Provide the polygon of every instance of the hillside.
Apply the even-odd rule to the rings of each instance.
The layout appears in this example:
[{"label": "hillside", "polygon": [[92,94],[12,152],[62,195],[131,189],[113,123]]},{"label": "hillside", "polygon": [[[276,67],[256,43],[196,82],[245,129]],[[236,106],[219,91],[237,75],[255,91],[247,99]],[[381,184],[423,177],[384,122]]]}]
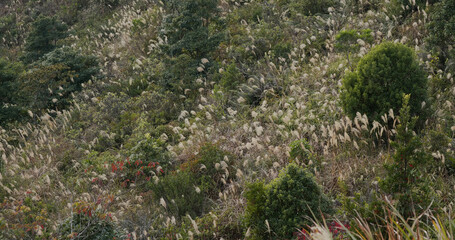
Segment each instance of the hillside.
[{"label": "hillside", "polygon": [[369,239],[455,239],[455,214],[453,207],[455,196],[455,86],[454,82],[455,0],[133,0],[5,0],[0,6],[0,239]]}]

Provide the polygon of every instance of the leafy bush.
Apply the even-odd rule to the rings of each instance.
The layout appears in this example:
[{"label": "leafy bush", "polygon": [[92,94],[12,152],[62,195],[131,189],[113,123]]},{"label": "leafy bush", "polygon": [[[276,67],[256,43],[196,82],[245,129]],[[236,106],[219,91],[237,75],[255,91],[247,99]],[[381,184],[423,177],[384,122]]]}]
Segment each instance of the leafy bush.
[{"label": "leafy bush", "polygon": [[218,197],[218,192],[223,189],[224,184],[222,180],[223,178],[226,181],[233,178],[233,167],[229,165],[229,160],[232,160],[232,155],[222,150],[218,146],[211,144],[207,144],[202,146],[198,153],[193,160],[182,164],[181,168],[191,171],[195,175],[195,179],[196,183],[200,186],[202,191],[212,198]]},{"label": "leafy bush", "polygon": [[[319,216],[319,213],[327,214],[332,212],[332,207],[330,201],[323,193],[320,186],[316,183],[313,176],[306,170],[294,164],[290,164],[284,169],[280,173],[279,177],[266,185],[261,182],[254,183],[248,186],[245,196],[247,200],[246,217],[245,215],[246,224],[251,227],[256,235],[265,238],[270,234],[278,239],[291,238],[296,229],[305,225],[310,225],[312,216]],[[268,227],[266,224],[267,219]]]},{"label": "leafy bush", "polygon": [[403,94],[410,94],[411,96],[409,104],[411,116],[420,115],[422,122],[425,118],[425,112],[421,107],[422,102],[428,102],[427,93],[427,79],[423,70],[420,66],[412,49],[398,43],[385,42],[373,48],[373,49],[361,59],[355,71],[346,74],[343,80],[341,98],[344,110],[350,117],[354,117],[357,112],[367,115],[369,119],[380,119],[380,116],[392,109],[396,112],[401,107]]},{"label": "leafy bush", "polygon": [[[199,74],[197,69],[199,66],[199,60],[192,59],[190,55],[185,54],[181,54],[176,57],[173,57],[166,60],[166,66],[167,66],[159,83],[165,90],[168,90],[175,94],[182,95],[185,93],[191,97],[197,95],[196,88],[197,90],[197,84],[195,84],[197,78]],[[185,91],[185,89],[192,90],[189,92]]]},{"label": "leafy bush", "polygon": [[261,3],[257,2],[252,2],[246,5],[245,5],[241,8],[237,9],[236,13],[232,16],[235,21],[239,22],[242,20],[253,23],[257,22],[261,19],[262,19],[264,11],[263,6]]},{"label": "leafy bush", "polygon": [[402,11],[402,12],[405,17],[414,11],[415,11],[418,9],[425,9],[428,3],[429,4],[433,4],[438,2],[441,0],[394,0],[394,3],[401,6],[398,7],[403,8]]},{"label": "leafy bush", "polygon": [[[131,154],[129,158],[130,163],[125,164],[126,168],[130,169],[126,177],[132,179],[139,174],[149,177],[153,176],[150,171],[155,170],[155,165],[159,165],[162,173],[170,169],[170,157],[165,149],[164,143],[160,139],[147,136],[145,139],[137,143],[138,144],[131,149]],[[150,167],[153,165],[153,168]]]},{"label": "leafy bush", "polygon": [[429,152],[438,154],[432,162],[432,168],[436,170],[440,170],[440,165],[444,165],[445,167],[443,172],[446,172],[451,175],[455,174],[455,156],[451,148],[455,145],[451,142],[453,142],[453,138],[449,137],[446,133],[440,130],[433,130],[426,134],[426,138],[424,144],[422,145],[426,146]]},{"label": "leafy bush", "polygon": [[65,94],[65,88],[70,84],[71,73],[68,67],[61,64],[54,64],[56,65],[45,66],[41,66],[32,70],[21,76],[20,83],[20,91],[21,99],[17,101],[22,105],[27,107],[33,112],[39,112],[45,109],[61,109],[68,105],[69,96]]},{"label": "leafy bush", "polygon": [[0,237],[3,239],[35,239],[39,240],[50,239],[52,233],[51,226],[52,214],[56,212],[55,204],[41,199],[34,199],[28,196],[11,202],[7,205],[8,201],[3,201],[2,208],[14,214],[1,215],[0,220]]},{"label": "leafy bush", "polygon": [[114,8],[118,6],[120,2],[120,0],[96,0],[101,4],[102,4],[107,7],[112,8]]},{"label": "leafy bush", "polygon": [[229,206],[227,209],[215,210],[194,219],[194,220],[187,217],[183,219],[180,226],[170,225],[165,229],[165,237],[159,239],[176,239],[176,236],[182,237],[179,239],[190,239],[191,237],[189,233],[194,231],[194,222],[198,227],[199,233],[196,233],[195,239],[244,239],[244,234],[246,230],[240,219],[232,217],[237,215],[237,206]]},{"label": "leafy bush", "polygon": [[277,81],[277,79],[269,79],[265,80],[264,78],[259,79],[255,78],[249,78],[248,82],[240,85],[240,91],[238,95],[244,99],[246,104],[253,105],[251,106],[256,106],[260,104],[262,100],[266,99],[266,98],[275,96],[282,93],[283,89]]},{"label": "leafy bush", "polygon": [[274,57],[279,58],[288,58],[290,53],[292,49],[292,44],[288,42],[281,42],[273,46],[272,51]]},{"label": "leafy bush", "polygon": [[16,45],[21,36],[20,35],[18,27],[16,23],[17,19],[15,14],[11,14],[4,16],[0,17],[0,46],[3,45],[11,47],[12,46]]}]

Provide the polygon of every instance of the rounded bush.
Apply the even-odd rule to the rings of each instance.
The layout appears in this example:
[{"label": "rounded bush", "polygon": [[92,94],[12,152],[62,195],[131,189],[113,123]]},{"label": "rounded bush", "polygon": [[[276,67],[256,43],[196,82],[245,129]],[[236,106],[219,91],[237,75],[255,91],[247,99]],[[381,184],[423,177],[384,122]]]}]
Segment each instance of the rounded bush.
[{"label": "rounded bush", "polygon": [[[305,226],[312,224],[311,220],[313,216],[320,217],[320,213],[327,214],[332,212],[332,207],[330,201],[323,193],[321,188],[316,182],[312,174],[295,164],[290,164],[282,171],[277,179],[266,185],[260,182],[249,185],[246,194],[247,201],[246,216],[246,221],[247,225],[251,226],[257,236],[264,238],[270,234],[275,236],[279,239],[290,239],[296,230]],[[268,227],[266,224],[267,219]]]},{"label": "rounded bush", "polygon": [[423,70],[420,66],[412,49],[399,43],[384,42],[374,48],[360,60],[356,69],[344,76],[341,97],[344,110],[350,117],[354,117],[357,112],[367,115],[369,119],[379,120],[382,115],[392,109],[397,113],[402,104],[403,93],[411,95],[409,104],[411,108],[411,115],[423,115],[422,102],[427,101],[427,79]]}]

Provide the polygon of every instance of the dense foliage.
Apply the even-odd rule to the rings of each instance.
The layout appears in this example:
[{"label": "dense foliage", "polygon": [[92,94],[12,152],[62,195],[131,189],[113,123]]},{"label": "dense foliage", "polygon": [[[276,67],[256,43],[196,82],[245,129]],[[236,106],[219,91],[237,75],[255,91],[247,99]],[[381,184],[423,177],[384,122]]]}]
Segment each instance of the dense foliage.
[{"label": "dense foliage", "polygon": [[453,71],[453,58],[454,54],[452,46],[453,46],[455,39],[452,33],[455,31],[455,1],[445,0],[440,3],[435,5],[434,8],[435,8],[434,13],[431,18],[431,22],[427,26],[430,33],[427,40],[429,45],[430,49],[434,50],[439,57],[440,64],[445,67],[450,67]]},{"label": "dense foliage", "polygon": [[88,239],[101,240],[120,239],[124,237],[121,231],[119,231],[115,225],[111,220],[109,215],[98,211],[88,204],[82,203],[75,203],[74,209],[75,211],[70,218],[64,221],[59,227],[59,235],[60,239]]},{"label": "dense foliage", "polygon": [[454,190],[455,178],[455,117],[453,0],[180,0],[24,0],[2,0],[0,6],[0,239],[358,239],[452,239],[455,232]]},{"label": "dense foliage", "polygon": [[414,213],[421,214],[431,203],[436,204],[432,194],[428,195],[430,191],[429,185],[431,184],[424,173],[426,167],[428,167],[431,159],[426,152],[422,151],[422,142],[418,137],[414,136],[413,131],[417,118],[411,118],[409,104],[410,95],[403,96],[403,105],[400,111],[399,123],[397,127],[397,132],[396,139],[391,145],[397,149],[393,156],[393,162],[386,165],[385,169],[389,173],[381,183],[384,190],[390,194],[394,194],[394,198],[399,201],[397,207],[403,216],[411,218]]},{"label": "dense foliage", "polygon": [[25,47],[25,54],[22,58],[25,63],[30,63],[37,60],[45,54],[55,49],[58,45],[58,40],[65,38],[68,34],[68,29],[67,25],[61,22],[57,18],[43,17],[38,19],[33,23],[31,32],[29,34],[26,41],[27,43]]},{"label": "dense foliage", "polygon": [[20,63],[14,63],[0,57],[0,125],[16,120],[20,120],[22,109],[17,105],[18,93],[17,89],[18,87],[18,78],[22,71],[23,67]]},{"label": "dense foliage", "polygon": [[246,217],[246,224],[254,229],[255,233],[259,239],[265,239],[269,238],[276,239],[290,238],[295,230],[306,225],[310,225],[312,217],[322,218],[321,214],[329,214],[332,210],[331,203],[323,193],[321,189],[308,171],[294,164],[290,164],[281,172],[277,179],[266,185],[260,182],[251,184],[245,195],[247,200]]},{"label": "dense foliage", "polygon": [[427,79],[423,70],[416,59],[415,53],[409,48],[401,44],[386,42],[375,47],[359,61],[357,68],[352,72],[346,74],[343,80],[343,91],[341,97],[344,109],[349,116],[354,117],[357,112],[367,115],[369,119],[374,119],[379,120],[382,115],[392,109],[396,111],[402,106],[402,94],[410,94],[410,111],[412,116],[420,115],[425,118],[424,110],[422,108],[424,102],[428,102],[427,91]]}]

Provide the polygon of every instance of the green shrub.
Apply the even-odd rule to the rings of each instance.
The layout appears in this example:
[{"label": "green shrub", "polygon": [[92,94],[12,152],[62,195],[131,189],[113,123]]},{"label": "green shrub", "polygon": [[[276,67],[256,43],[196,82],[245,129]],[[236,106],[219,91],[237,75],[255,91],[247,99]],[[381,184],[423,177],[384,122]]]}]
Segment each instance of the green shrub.
[{"label": "green shrub", "polygon": [[96,210],[92,205],[83,203],[76,203],[74,208],[74,212],[71,217],[64,221],[59,227],[58,231],[59,239],[85,239],[102,240],[123,239],[125,236],[111,220],[108,214]]},{"label": "green shrub", "polygon": [[349,66],[352,68],[351,60],[350,57],[351,53],[357,52],[360,48],[361,46],[358,42],[359,39],[366,42],[371,44],[374,40],[370,29],[359,30],[345,30],[336,35],[336,41],[335,48],[339,51],[345,53],[348,61]]},{"label": "green shrub", "polygon": [[[233,205],[226,209],[210,211],[210,212],[194,219],[194,221],[198,227],[199,233],[195,234],[194,239],[227,239],[231,240],[238,239],[243,239],[245,234],[244,234],[246,230],[243,225],[240,218],[237,218],[238,212],[237,206]],[[166,240],[171,239],[176,239],[176,235],[180,235],[182,239],[190,239],[191,237],[189,234],[190,230],[194,235],[194,226],[190,218],[184,217],[180,225],[174,225],[170,224],[165,230],[164,236],[158,239]]]},{"label": "green shrub", "polygon": [[149,185],[154,194],[154,198],[158,201],[162,198],[166,201],[167,209],[171,215],[180,218],[188,214],[193,217],[201,215],[204,211],[206,207],[204,194],[196,192],[195,177],[190,171],[179,171],[168,174],[165,176],[160,178],[160,181],[156,184],[151,182]]},{"label": "green shrub", "polygon": [[277,4],[283,7],[287,7],[290,10],[291,14],[297,15],[298,14],[307,15],[311,15],[327,13],[329,7],[333,6],[334,2],[335,1],[329,0],[279,0]]},{"label": "green shrub", "polygon": [[271,78],[273,79],[265,78],[267,79],[250,78],[247,83],[241,84],[239,88],[240,90],[239,95],[244,99],[246,104],[254,106],[258,106],[261,102],[261,101],[265,99],[275,97],[273,96],[279,95],[283,93],[283,89],[277,81],[277,79]]},{"label": "green shrub", "polygon": [[240,22],[241,20],[245,20],[249,23],[255,23],[259,21],[259,20],[263,18],[264,9],[262,4],[258,2],[252,2],[247,5],[243,5],[240,9],[239,7],[233,16],[232,16],[235,21]]},{"label": "green shrub", "polygon": [[[320,213],[327,214],[332,212],[332,207],[330,202],[314,179],[311,173],[304,169],[294,164],[290,164],[284,169],[280,173],[279,177],[266,185],[260,182],[249,185],[245,194],[247,200],[247,204],[245,220],[247,225],[253,229],[256,237],[266,238],[271,236],[275,239],[280,239],[291,238],[296,229],[312,224],[310,219],[314,216],[320,219]],[[269,226],[266,225],[266,219]]]},{"label": "green shrub", "polygon": [[27,43],[25,47],[25,53],[22,59],[25,63],[31,63],[37,60],[45,54],[55,49],[58,45],[58,40],[66,38],[68,35],[68,27],[66,24],[59,22],[54,16],[53,18],[47,17],[39,17],[32,25],[32,29],[27,39]]},{"label": "green shrub", "polygon": [[282,42],[278,43],[272,47],[272,52],[275,58],[288,58],[290,53],[292,49],[292,44],[288,42]]},{"label": "green shrub", "polygon": [[[392,3],[396,5],[399,5],[399,7],[402,11],[402,13],[405,17],[412,13],[413,11],[417,11],[419,9],[426,9],[427,4],[433,4],[438,2],[441,0],[393,0]],[[404,8],[404,9],[401,8],[405,7]]]},{"label": "green shrub", "polygon": [[195,175],[196,183],[200,186],[202,191],[210,197],[214,198],[218,196],[218,192],[224,188],[224,184],[221,179],[223,178],[227,181],[233,178],[234,174],[234,168],[229,164],[233,156],[227,152],[222,150],[218,146],[211,144],[207,144],[201,147],[198,154],[193,161],[189,162],[186,164],[182,165],[182,167],[188,166],[187,170],[191,171]]},{"label": "green shrub", "polygon": [[[152,138],[148,135],[145,139],[137,143],[137,145],[132,148],[129,160],[131,164],[125,164],[125,167],[130,169],[126,177],[130,179],[134,179],[135,175],[137,175],[138,171],[143,172],[141,173],[148,177],[155,175],[150,173],[150,171],[155,169],[155,164],[160,166],[163,172],[169,170],[170,164],[170,157],[165,148],[164,142],[163,142],[158,138]],[[154,168],[149,168],[153,164]]]},{"label": "green shrub", "polygon": [[[50,239],[52,235],[51,220],[57,210],[55,204],[42,199],[34,199],[28,196],[12,202],[14,204],[3,204],[2,208],[8,212],[14,212],[14,214],[3,214],[0,218],[0,239],[34,239],[39,240]],[[38,235],[38,229],[41,229],[41,233]],[[3,201],[3,203],[7,203],[9,201]]]},{"label": "green shrub", "polygon": [[171,58],[185,53],[198,60],[205,57],[217,47],[223,38],[223,34],[222,31],[210,31],[213,30],[217,30],[217,28],[209,25],[218,25],[220,21],[218,7],[218,0],[186,0],[182,1],[172,1],[166,2],[165,6],[171,14],[165,19],[163,32],[168,39],[168,45],[165,46],[165,50]]},{"label": "green shrub", "polygon": [[17,20],[17,15],[15,14],[7,14],[7,15],[0,17],[0,46],[3,45],[9,47],[11,47],[17,45],[21,37],[20,31],[18,27]]},{"label": "green shrub", "polygon": [[443,159],[437,158],[433,161],[432,168],[438,170],[441,165],[445,166],[445,170],[449,174],[453,175],[455,172],[455,156],[451,150],[451,146],[453,146],[453,138],[449,137],[446,133],[440,130],[432,130],[426,134],[426,138],[423,146],[427,146],[429,152],[434,153],[439,153]]},{"label": "green shrub", "polygon": [[419,137],[414,135],[413,130],[417,117],[411,118],[409,102],[409,95],[403,96],[403,106],[400,111],[399,119],[399,123],[397,127],[397,131],[396,140],[391,144],[395,149],[392,162],[385,165],[387,175],[380,183],[381,188],[387,193],[392,195],[398,201],[397,208],[404,217],[414,217],[414,213],[418,215],[425,210],[433,199],[430,199],[436,194],[431,194],[431,190],[429,186],[431,180],[427,179],[428,175],[425,171],[431,159],[429,155],[422,149],[422,143]]},{"label": "green shrub", "polygon": [[65,90],[68,94],[72,92],[81,90],[81,84],[86,82],[90,80],[93,76],[97,76],[99,72],[98,59],[94,56],[88,56],[80,54],[76,51],[68,47],[61,47],[63,48],[58,48],[44,55],[40,61],[39,64],[43,66],[49,66],[57,64],[61,64],[68,67],[68,71],[71,71],[72,79],[70,83]]},{"label": "green shrub", "polygon": [[243,75],[239,70],[234,63],[231,63],[221,75],[220,84],[224,89],[228,91],[232,90],[236,90],[239,84],[243,83],[245,81],[245,77]]},{"label": "green shrub", "polygon": [[454,70],[453,65],[454,58],[455,52],[452,47],[455,43],[455,37],[453,33],[455,30],[455,2],[452,0],[445,0],[435,6],[432,12],[431,16],[431,20],[427,27],[429,31],[428,38],[426,39],[428,44],[428,48],[438,54],[439,60],[439,67],[443,68],[448,66],[449,58],[452,62],[452,70]]},{"label": "green shrub", "polygon": [[208,144],[201,147],[198,154],[187,161],[180,166],[180,170],[169,173],[162,177],[158,183],[150,183],[149,185],[155,196],[156,201],[162,198],[168,203],[168,210],[175,216],[181,217],[189,214],[194,217],[203,214],[210,205],[207,199],[217,199],[218,193],[224,189],[224,185],[222,177],[226,182],[232,178],[233,168],[225,162],[225,156],[231,156],[226,152],[221,150],[216,145]]},{"label": "green shrub", "polygon": [[99,3],[105,6],[110,8],[114,8],[118,6],[119,6],[120,2],[120,0],[97,0]]},{"label": "green shrub", "polygon": [[22,111],[21,106],[18,106],[16,101],[18,97],[19,91],[17,90],[18,86],[18,79],[20,74],[23,70],[23,66],[19,63],[14,63],[0,57],[0,126],[4,127],[6,123],[22,119]]},{"label": "green shrub", "polygon": [[[186,54],[182,54],[175,57],[170,58],[165,60],[167,66],[163,73],[163,77],[159,81],[160,86],[167,90],[168,90],[177,95],[187,95],[191,98],[198,95],[197,89],[199,85],[195,84],[197,78],[200,74],[197,69],[199,65],[200,60],[193,59],[190,55]],[[190,89],[190,92],[185,91],[185,89]]]},{"label": "green shrub", "polygon": [[396,112],[401,107],[403,94],[410,94],[410,112],[412,116],[419,115],[425,120],[425,112],[421,106],[422,102],[427,102],[427,79],[423,70],[420,66],[412,49],[398,43],[385,42],[375,47],[366,55],[361,59],[355,71],[347,73],[343,80],[341,99],[345,112],[351,117],[355,116],[357,112],[367,115],[369,119],[375,120],[379,120],[382,115],[392,109]]},{"label": "green shrub", "polygon": [[311,145],[305,140],[307,139],[300,139],[302,140],[297,140],[292,142],[290,145],[291,150],[290,152],[290,156],[292,160],[297,160],[302,162],[308,165],[310,161],[314,160],[314,157],[313,157]]},{"label": "green shrub", "polygon": [[70,84],[71,80],[71,72],[67,66],[60,64],[54,64],[56,65],[44,66],[39,66],[21,76],[19,84],[20,84],[19,89],[21,98],[17,102],[31,110],[33,112],[40,112],[46,109],[62,109],[69,105],[69,97],[65,90]]},{"label": "green shrub", "polygon": [[378,192],[374,191],[363,192],[357,191],[351,194],[354,196],[348,195],[348,190],[346,184],[342,181],[340,181],[339,184],[342,189],[342,193],[337,197],[341,204],[344,213],[348,219],[351,219],[351,223],[355,224],[354,218],[360,216],[368,222],[371,223],[376,223],[380,220],[379,216],[384,212],[385,206],[386,203],[382,200]]}]

